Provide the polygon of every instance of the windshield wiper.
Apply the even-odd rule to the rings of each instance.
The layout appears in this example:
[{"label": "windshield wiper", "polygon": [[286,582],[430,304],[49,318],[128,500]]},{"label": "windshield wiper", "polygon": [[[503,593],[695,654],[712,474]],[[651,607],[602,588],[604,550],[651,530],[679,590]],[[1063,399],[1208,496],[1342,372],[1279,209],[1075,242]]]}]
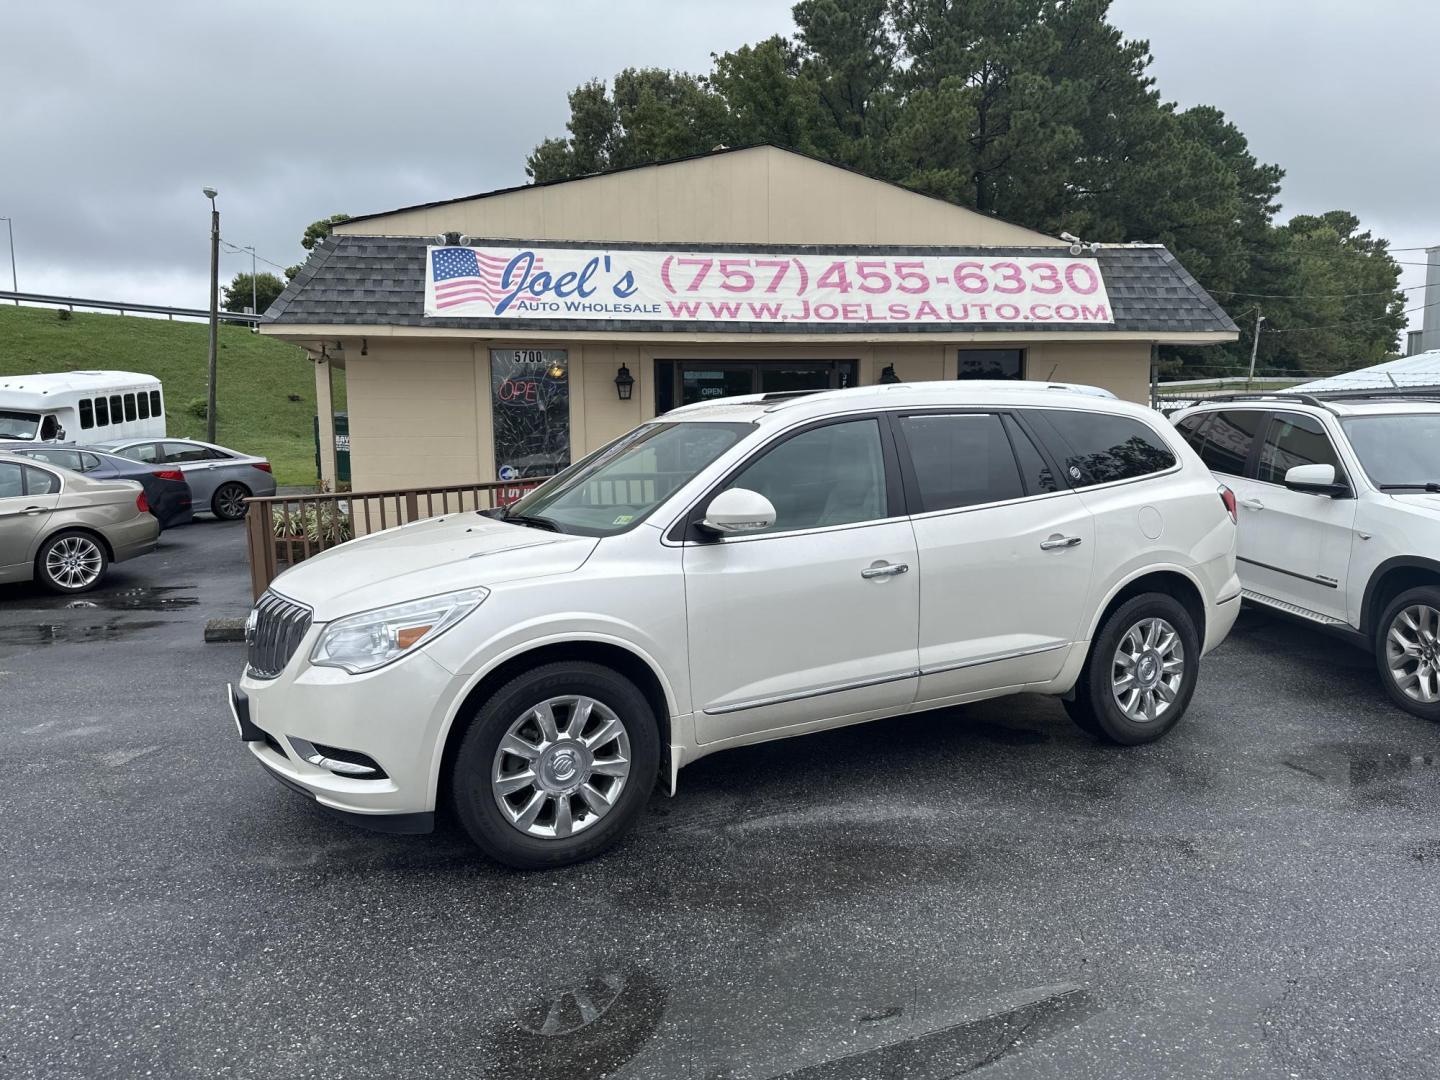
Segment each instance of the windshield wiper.
[{"label": "windshield wiper", "polygon": [[501,520],[512,522],[520,525],[560,533],[564,532],[557,522],[543,516],[518,514],[512,513],[507,509]]},{"label": "windshield wiper", "polygon": [[1440,493],[1440,482],[1432,482],[1405,484],[1378,484],[1379,489],[1383,491],[1402,490],[1410,490]]}]

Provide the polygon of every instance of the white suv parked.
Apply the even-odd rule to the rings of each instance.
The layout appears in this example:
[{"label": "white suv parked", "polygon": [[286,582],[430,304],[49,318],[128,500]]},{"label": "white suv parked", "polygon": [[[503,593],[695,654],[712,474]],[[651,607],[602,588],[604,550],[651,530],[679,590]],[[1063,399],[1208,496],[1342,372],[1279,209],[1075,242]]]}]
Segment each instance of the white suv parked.
[{"label": "white suv parked", "polygon": [[1210,468],[1237,492],[1240,509],[1239,573],[1247,599],[1336,631],[1375,654],[1382,683],[1394,702],[1417,716],[1440,721],[1440,404],[1373,394],[1328,399],[1299,394],[1204,404],[1177,414],[1173,422]]},{"label": "white suv parked", "polygon": [[468,513],[423,521],[353,541],[289,569],[257,603],[249,626],[249,665],[231,700],[241,737],[268,772],[329,808],[393,831],[426,831],[441,800],[449,800],[472,838],[494,858],[518,867],[559,866],[610,846],[637,818],[657,781],[673,795],[679,769],[717,750],[1021,691],[1059,695],[1082,728],[1117,744],[1147,743],[1174,726],[1191,700],[1200,657],[1227,635],[1239,607],[1233,503],[1172,428],[1151,410],[1067,389],[959,382],[878,386],[800,395],[751,396],[685,406],[639,427],[550,480],[498,517]]}]

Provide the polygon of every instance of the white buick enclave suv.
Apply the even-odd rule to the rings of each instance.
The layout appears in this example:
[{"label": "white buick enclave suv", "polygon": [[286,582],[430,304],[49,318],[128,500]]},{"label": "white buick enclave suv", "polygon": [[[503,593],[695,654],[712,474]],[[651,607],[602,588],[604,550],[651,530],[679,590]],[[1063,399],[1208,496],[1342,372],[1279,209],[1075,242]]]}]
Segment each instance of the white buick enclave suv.
[{"label": "white buick enclave suv", "polygon": [[891,384],[808,394],[734,398],[682,407],[631,431],[502,511],[434,518],[352,541],[286,571],[257,602],[248,630],[249,664],[230,701],[250,753],[274,776],[325,806],[390,831],[426,831],[447,799],[472,838],[493,857],[516,867],[557,866],[600,853],[634,823],[657,783],[673,795],[681,767],[726,748],[1024,691],[1060,696],[1080,727],[1119,745],[1155,740],[1179,720],[1193,694],[1200,657],[1228,634],[1239,606],[1233,501],[1171,427],[1150,410],[1076,390],[1011,383]]}]

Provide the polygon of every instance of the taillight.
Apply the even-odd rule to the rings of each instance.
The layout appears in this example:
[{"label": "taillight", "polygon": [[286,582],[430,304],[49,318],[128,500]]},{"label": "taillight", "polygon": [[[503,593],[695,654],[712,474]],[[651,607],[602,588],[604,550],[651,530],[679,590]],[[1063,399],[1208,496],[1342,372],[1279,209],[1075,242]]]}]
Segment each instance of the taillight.
[{"label": "taillight", "polygon": [[1234,523],[1238,524],[1238,514],[1237,501],[1234,492],[1228,486],[1220,484],[1218,490],[1221,500]]},{"label": "taillight", "polygon": [[163,470],[152,472],[153,476],[160,479],[170,481],[184,481],[184,476],[182,472],[178,470]]},{"label": "taillight", "polygon": [[137,495],[136,502],[137,511],[144,513],[149,512],[150,507],[143,491]]},{"label": "taillight", "polygon": [[253,463],[253,467],[254,467],[267,473],[272,473],[272,465],[267,461],[262,461]]}]

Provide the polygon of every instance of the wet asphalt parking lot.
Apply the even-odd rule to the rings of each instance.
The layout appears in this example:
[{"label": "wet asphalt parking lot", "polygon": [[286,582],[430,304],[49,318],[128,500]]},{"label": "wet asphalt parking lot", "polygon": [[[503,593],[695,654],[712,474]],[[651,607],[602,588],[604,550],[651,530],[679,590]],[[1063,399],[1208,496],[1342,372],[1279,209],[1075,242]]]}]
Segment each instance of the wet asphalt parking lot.
[{"label": "wet asphalt parking lot", "polygon": [[429,837],[386,838],[335,822],[261,773],[236,738],[222,692],[243,666],[243,646],[202,643],[207,617],[242,613],[249,600],[241,527],[205,521],[164,535],[159,552],[116,568],[104,588],[76,600],[0,585],[0,1077],[367,1077],[942,1078],[972,1072],[988,1077],[1432,1077],[1440,1067],[1440,731],[1389,706],[1364,655],[1314,632],[1251,610],[1205,666],[1190,714],[1161,744],[1129,751],[1099,746],[1072,726],[1056,702],[1026,696],[717,755],[682,772],[678,798],[655,797],[639,830],[607,858],[555,873],[519,875],[488,863],[450,826]]}]

